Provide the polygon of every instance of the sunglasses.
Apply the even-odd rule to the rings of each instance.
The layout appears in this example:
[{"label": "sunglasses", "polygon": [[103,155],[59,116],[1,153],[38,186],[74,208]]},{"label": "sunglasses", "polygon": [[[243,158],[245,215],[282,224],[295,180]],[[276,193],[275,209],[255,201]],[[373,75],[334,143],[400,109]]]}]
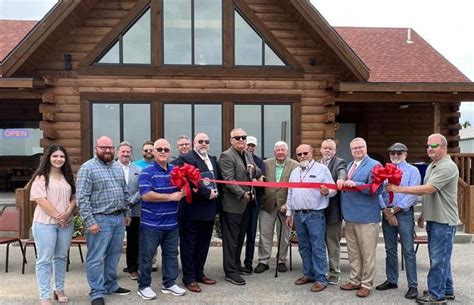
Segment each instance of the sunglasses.
[{"label": "sunglasses", "polygon": [[427,144],[426,147],[428,149],[435,149],[441,146],[443,146],[443,145],[435,143],[436,144]]},{"label": "sunglasses", "polygon": [[95,147],[105,151],[106,150],[114,150],[114,146],[97,146]]},{"label": "sunglasses", "polygon": [[237,141],[245,141],[247,140],[247,136],[235,136],[231,138],[235,139]]},{"label": "sunglasses", "polygon": [[210,140],[201,140],[203,139],[196,141],[200,144],[204,144],[202,143],[209,144],[210,144]]},{"label": "sunglasses", "polygon": [[170,149],[168,148],[157,147],[159,148],[154,148],[155,151],[161,153],[169,153],[170,151]]},{"label": "sunglasses", "polygon": [[388,154],[393,155],[401,155],[404,153],[401,151],[392,151]]},{"label": "sunglasses", "polygon": [[300,153],[295,154],[299,157],[304,156],[306,156],[310,153],[308,152],[304,152]]},{"label": "sunglasses", "polygon": [[153,151],[153,149],[144,149],[143,152],[148,153],[154,152]]}]

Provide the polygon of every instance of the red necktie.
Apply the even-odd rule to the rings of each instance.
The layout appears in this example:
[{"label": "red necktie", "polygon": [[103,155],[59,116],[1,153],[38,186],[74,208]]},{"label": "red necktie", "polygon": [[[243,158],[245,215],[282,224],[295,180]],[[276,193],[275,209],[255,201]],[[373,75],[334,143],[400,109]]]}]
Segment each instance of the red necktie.
[{"label": "red necktie", "polygon": [[354,162],[348,174],[348,179],[351,179],[357,167],[357,163]]}]

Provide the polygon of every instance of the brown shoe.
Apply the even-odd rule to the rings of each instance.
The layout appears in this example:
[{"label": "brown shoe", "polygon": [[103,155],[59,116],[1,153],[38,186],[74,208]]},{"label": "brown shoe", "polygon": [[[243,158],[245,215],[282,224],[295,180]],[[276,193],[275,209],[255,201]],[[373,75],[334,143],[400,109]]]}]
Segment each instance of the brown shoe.
[{"label": "brown shoe", "polygon": [[363,287],[361,287],[357,293],[357,296],[363,298],[368,297],[370,293],[370,289]]},{"label": "brown shoe", "polygon": [[198,293],[201,292],[201,288],[199,286],[196,282],[192,282],[192,283],[186,285],[186,288],[192,292]]},{"label": "brown shoe", "polygon": [[319,282],[317,282],[311,287],[311,291],[314,292],[319,292],[325,290],[327,286]]},{"label": "brown shoe", "polygon": [[302,285],[310,283],[312,283],[315,281],[310,279],[305,276],[302,277],[295,281],[295,285]]},{"label": "brown shoe", "polygon": [[209,277],[205,276],[201,279],[197,281],[206,285],[214,285],[216,284],[216,280],[208,278]]},{"label": "brown shoe", "polygon": [[340,286],[340,289],[345,290],[358,290],[362,287],[359,285],[355,285],[350,282],[349,282],[345,284]]}]

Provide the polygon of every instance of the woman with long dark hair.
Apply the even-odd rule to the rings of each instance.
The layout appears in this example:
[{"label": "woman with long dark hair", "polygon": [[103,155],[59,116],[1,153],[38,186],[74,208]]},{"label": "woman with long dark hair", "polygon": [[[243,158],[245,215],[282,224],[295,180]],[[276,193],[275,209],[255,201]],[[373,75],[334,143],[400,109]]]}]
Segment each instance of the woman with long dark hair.
[{"label": "woman with long dark hair", "polygon": [[34,174],[29,198],[37,203],[34,213],[32,230],[37,250],[36,273],[41,305],[51,305],[51,279],[54,271],[54,299],[61,303],[67,303],[68,299],[64,292],[64,281],[66,270],[68,252],[72,237],[74,227],[72,213],[76,206],[75,197],[75,185],[68,154],[65,148],[57,144],[53,144],[46,149],[39,167]]}]

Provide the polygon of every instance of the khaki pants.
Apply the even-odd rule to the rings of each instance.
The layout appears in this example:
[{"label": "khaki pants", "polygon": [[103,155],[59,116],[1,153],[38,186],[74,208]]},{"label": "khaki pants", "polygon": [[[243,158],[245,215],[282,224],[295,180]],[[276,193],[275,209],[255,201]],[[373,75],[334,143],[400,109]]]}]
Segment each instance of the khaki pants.
[{"label": "khaki pants", "polygon": [[342,221],[332,224],[327,224],[326,229],[326,245],[328,254],[329,270],[329,274],[333,275],[340,274],[340,243],[342,232]]},{"label": "khaki pants", "polygon": [[[260,237],[258,249],[259,263],[267,264],[268,266],[271,255],[273,243],[273,237],[275,229],[275,222],[276,224],[277,235],[279,239],[280,227],[280,222],[277,217],[277,212],[278,214],[280,209],[276,208],[271,214],[262,209],[260,210],[259,227]],[[289,230],[284,221],[286,217],[284,215],[280,215],[283,224],[282,229],[282,234],[280,248],[279,262],[286,262],[287,258],[289,238]]]},{"label": "khaki pants", "polygon": [[375,274],[377,241],[379,233],[379,223],[360,224],[362,223],[345,222],[345,233],[347,244],[350,265],[351,269],[350,274],[350,282],[355,285],[360,285],[363,287],[370,289],[373,285]]}]

